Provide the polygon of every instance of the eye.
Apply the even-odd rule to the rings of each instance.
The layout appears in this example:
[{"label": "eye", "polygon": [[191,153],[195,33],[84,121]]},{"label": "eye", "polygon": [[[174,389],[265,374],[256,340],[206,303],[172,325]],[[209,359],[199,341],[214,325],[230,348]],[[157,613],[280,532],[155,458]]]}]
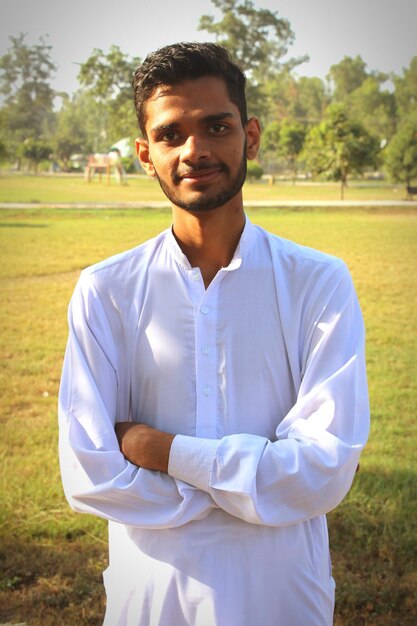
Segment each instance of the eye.
[{"label": "eye", "polygon": [[176,141],[179,137],[179,133],[175,131],[168,131],[161,135],[160,134],[159,140],[166,143],[171,143]]},{"label": "eye", "polygon": [[213,134],[220,134],[224,133],[227,129],[227,126],[223,124],[219,123],[215,123],[217,124],[213,124],[210,128],[210,132]]}]

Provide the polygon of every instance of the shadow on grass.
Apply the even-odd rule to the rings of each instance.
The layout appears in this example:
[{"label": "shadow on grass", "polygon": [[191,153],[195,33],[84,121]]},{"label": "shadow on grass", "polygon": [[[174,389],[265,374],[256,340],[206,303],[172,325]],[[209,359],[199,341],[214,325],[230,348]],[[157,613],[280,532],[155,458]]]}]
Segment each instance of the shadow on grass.
[{"label": "shadow on grass", "polygon": [[417,540],[415,531],[416,509],[415,488],[417,476],[415,471],[390,471],[385,468],[368,470],[361,467],[360,472],[349,495],[341,505],[328,516],[334,576],[337,582],[335,626],[414,626],[417,622],[417,605],[415,601],[417,589]]},{"label": "shadow on grass", "polygon": [[0,578],[0,622],[25,622],[31,626],[100,626],[103,620],[105,601],[105,597],[102,580],[102,572],[106,566],[107,549],[103,546],[91,545],[86,537],[44,541],[40,540],[9,537],[1,541],[0,548],[1,571]]},{"label": "shadow on grass", "polygon": [[0,223],[0,228],[46,228],[50,226],[47,224],[24,223],[14,222],[8,223],[4,222],[5,223]]}]

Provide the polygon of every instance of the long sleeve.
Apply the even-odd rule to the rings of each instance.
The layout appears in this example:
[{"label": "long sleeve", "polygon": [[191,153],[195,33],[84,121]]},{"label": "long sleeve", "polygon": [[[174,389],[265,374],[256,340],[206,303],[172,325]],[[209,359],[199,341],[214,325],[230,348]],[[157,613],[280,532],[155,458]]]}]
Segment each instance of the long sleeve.
[{"label": "long sleeve", "polygon": [[88,274],[82,275],[69,306],[69,336],[64,362],[59,398],[59,418],[60,434],[59,445],[61,469],[65,494],[72,508],[78,512],[91,513],[107,519],[135,526],[150,528],[174,527],[205,516],[215,506],[210,496],[189,485],[167,475],[138,468],[125,460],[120,451],[114,429],[115,421],[129,419],[128,415],[118,415],[124,383],[122,379],[120,351],[97,292]]},{"label": "long sleeve", "polygon": [[[338,505],[350,488],[362,449],[366,442],[369,428],[369,413],[364,352],[364,332],[363,321],[351,279],[343,264],[339,264],[319,288],[311,278],[313,295],[305,298],[301,314],[304,318],[303,344],[299,349],[301,379],[295,404],[276,428],[276,438],[272,439],[252,434],[232,434],[216,440],[176,436],[171,451],[169,474],[209,493],[218,506],[232,515],[251,523],[278,526],[296,523],[326,513]],[[288,336],[296,326],[297,312],[290,308],[287,314],[281,310],[281,318],[288,318]]]}]

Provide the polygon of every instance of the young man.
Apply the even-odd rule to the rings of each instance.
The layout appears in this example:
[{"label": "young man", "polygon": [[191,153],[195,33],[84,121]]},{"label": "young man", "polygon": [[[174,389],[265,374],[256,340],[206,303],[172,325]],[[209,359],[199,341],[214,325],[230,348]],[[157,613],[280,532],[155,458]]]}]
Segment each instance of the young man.
[{"label": "young man", "polygon": [[172,205],[173,227],[144,244],[83,271],[71,302],[69,316],[70,331],[60,393],[60,446],[63,483],[72,508],[109,519],[110,564],[104,575],[107,597],[106,626],[329,626],[332,622],[334,598],[325,514],[340,503],[351,485],[369,427],[362,318],[348,271],[340,260],[279,238],[250,223],[243,210],[242,192],[247,160],[256,157],[261,130],[255,118],[247,119],[243,75],[223,48],[213,44],[176,44],[150,54],[135,75],[135,102],[143,137],[137,140],[138,158],[148,174],[156,177]]}]

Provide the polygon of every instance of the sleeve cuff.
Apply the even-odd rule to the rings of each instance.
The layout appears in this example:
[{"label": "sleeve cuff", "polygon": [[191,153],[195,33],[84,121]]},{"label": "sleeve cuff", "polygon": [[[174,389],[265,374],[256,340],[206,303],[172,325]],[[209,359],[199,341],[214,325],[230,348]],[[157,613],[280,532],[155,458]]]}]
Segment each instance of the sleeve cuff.
[{"label": "sleeve cuff", "polygon": [[170,453],[168,469],[168,474],[174,478],[178,479],[208,493],[209,491],[210,474],[213,461],[219,442],[218,440],[206,439],[199,438],[181,435],[176,435],[172,443]]}]

